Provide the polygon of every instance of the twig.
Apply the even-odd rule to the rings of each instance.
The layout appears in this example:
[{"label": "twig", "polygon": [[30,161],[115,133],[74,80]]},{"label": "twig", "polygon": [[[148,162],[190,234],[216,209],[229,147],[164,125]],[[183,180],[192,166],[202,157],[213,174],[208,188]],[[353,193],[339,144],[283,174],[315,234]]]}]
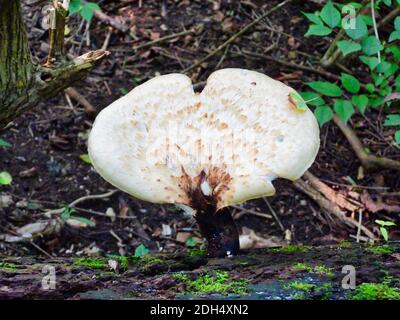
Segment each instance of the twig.
[{"label": "twig", "polygon": [[[246,50],[242,50],[243,54],[268,60],[272,61],[290,68],[302,70],[321,75],[321,76],[335,80],[340,80],[340,77],[335,74],[322,70],[315,68],[289,62],[263,54],[258,53],[254,52],[250,52]],[[236,53],[240,54],[240,51]]]},{"label": "twig", "polygon": [[267,219],[273,219],[272,215],[271,215],[253,210],[251,209],[243,208],[239,206],[235,205],[231,206],[241,211],[235,215],[235,219],[239,219],[243,214],[248,213],[257,216]]},{"label": "twig", "polygon": [[[375,11],[374,6],[374,0],[371,0],[371,14],[373,25],[373,29],[376,37],[378,41],[380,41],[379,36],[378,30],[376,22]],[[378,50],[377,55],[379,63],[381,62],[381,57],[380,50]]]},{"label": "twig", "polygon": [[308,184],[302,179],[300,179],[296,181],[295,180],[294,185],[297,189],[306,194],[312,199],[319,204],[321,208],[325,209],[326,212],[331,214],[337,217],[341,221],[347,225],[354,228],[360,228],[369,238],[373,240],[377,240],[376,236],[368,229],[364,226],[360,226],[357,222],[350,218],[345,215],[345,214],[338,206],[327,199],[320,193]]},{"label": "twig", "polygon": [[183,70],[183,73],[186,73],[195,68],[201,65],[201,64],[232,43],[243,34],[257,24],[263,19],[275,11],[288,3],[292,1],[293,0],[286,0],[281,2],[277,5],[272,8],[250,23],[248,24],[238,32],[232,36],[226,41],[210,53],[192,65]]},{"label": "twig", "polygon": [[136,46],[133,47],[133,50],[137,51],[138,50],[152,46],[156,44],[179,37],[185,35],[197,32],[202,29],[199,27],[183,31],[181,32],[168,35],[155,40],[150,41],[146,43]]},{"label": "twig", "polygon": [[274,218],[278,224],[280,228],[284,233],[285,229],[285,228],[282,223],[275,211],[270,204],[268,200],[264,197],[263,198],[263,199],[271,213]]},{"label": "twig", "polygon": [[86,113],[94,113],[96,112],[96,108],[83,96],[74,88],[72,87],[70,87],[64,90],[64,92],[71,98],[72,98],[81,104],[84,108]]},{"label": "twig", "polygon": [[363,211],[359,210],[359,216],[358,225],[356,237],[356,242],[359,243],[360,241],[360,237],[362,222],[362,212]]},{"label": "twig", "polygon": [[338,206],[351,212],[353,212],[357,210],[360,206],[359,204],[355,205],[355,204],[349,202],[345,197],[334,190],[324,183],[319,179],[311,173],[308,171],[306,171],[303,176],[304,177],[309,181],[313,188],[314,188],[324,195],[327,199]]},{"label": "twig", "polygon": [[108,30],[107,34],[101,49],[103,50],[107,50],[109,43],[112,33],[113,29],[109,27]]},{"label": "twig", "polygon": [[[84,196],[73,201],[69,204],[68,203],[68,207],[73,207],[77,205],[79,203],[89,200],[100,199],[107,198],[115,194],[119,190],[112,190],[108,192],[103,194],[90,195]],[[47,211],[43,213],[46,217],[51,218],[52,215],[57,214],[61,214],[64,210],[64,206],[63,208],[55,209]]]},{"label": "twig", "polygon": [[30,242],[30,244],[42,253],[51,259],[54,259],[54,257],[52,256],[47,252],[39,246],[34,243],[32,239]]},{"label": "twig", "polygon": [[365,151],[361,142],[353,130],[344,123],[342,121],[336,114],[333,118],[336,125],[337,125],[349,142],[360,161],[363,166],[367,169],[385,168],[386,169],[400,170],[400,161],[390,159],[383,157],[378,157],[374,155],[369,154]]}]

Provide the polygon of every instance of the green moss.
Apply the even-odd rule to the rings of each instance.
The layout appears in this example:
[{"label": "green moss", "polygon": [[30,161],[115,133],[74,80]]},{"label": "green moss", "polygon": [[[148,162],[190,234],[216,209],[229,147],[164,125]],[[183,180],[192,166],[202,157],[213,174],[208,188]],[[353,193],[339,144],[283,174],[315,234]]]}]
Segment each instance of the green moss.
[{"label": "green moss", "polygon": [[394,248],[392,246],[385,244],[387,245],[379,245],[381,246],[372,245],[367,248],[367,252],[368,251],[377,255],[381,255],[390,254],[394,252]]},{"label": "green moss", "polygon": [[293,265],[292,268],[297,271],[305,271],[309,273],[324,275],[328,277],[333,277],[334,275],[333,268],[327,267],[323,265],[312,266],[304,263],[297,263]]},{"label": "green moss", "polygon": [[198,295],[212,293],[218,293],[224,295],[231,293],[240,295],[244,295],[248,293],[247,285],[249,284],[248,280],[229,280],[229,273],[226,271],[215,271],[211,274],[207,274],[201,275],[194,280],[190,279],[187,275],[180,273],[175,274],[174,278],[181,280],[185,285],[188,293],[194,295]]},{"label": "green moss", "polygon": [[356,287],[356,294],[351,298],[354,300],[400,300],[400,291],[398,288],[390,287],[388,283],[384,282],[382,283],[364,283]]},{"label": "green moss", "polygon": [[112,260],[114,260],[118,262],[121,269],[122,270],[124,271],[127,270],[129,265],[129,261],[128,257],[124,256],[116,255],[108,255],[107,257]]},{"label": "green moss", "polygon": [[350,248],[351,246],[351,242],[347,240],[341,240],[339,243],[339,247],[342,248]]},{"label": "green moss", "polygon": [[195,248],[187,250],[187,255],[190,257],[201,257],[206,256],[207,252],[206,250],[198,249]]},{"label": "green moss", "polygon": [[273,247],[272,252],[279,253],[287,253],[304,252],[308,252],[310,247],[298,245],[289,245],[287,246],[286,246],[278,248],[274,248]]},{"label": "green moss", "polygon": [[294,281],[285,286],[286,289],[294,289],[306,292],[309,292],[317,287],[315,286],[317,285],[313,284],[306,283],[304,282]]},{"label": "green moss", "polygon": [[131,259],[132,263],[136,265],[142,272],[146,272],[151,270],[151,269],[157,265],[161,265],[162,266],[166,265],[166,262],[159,258],[148,255],[143,255],[145,256],[135,257],[131,257]]},{"label": "green moss", "polygon": [[15,264],[11,263],[4,262],[0,262],[0,270],[9,271],[14,271],[18,268],[17,267]]},{"label": "green moss", "polygon": [[78,258],[74,260],[74,265],[77,266],[82,266],[94,269],[102,269],[106,267],[107,267],[107,265],[104,259],[97,258],[83,257],[82,258]]}]

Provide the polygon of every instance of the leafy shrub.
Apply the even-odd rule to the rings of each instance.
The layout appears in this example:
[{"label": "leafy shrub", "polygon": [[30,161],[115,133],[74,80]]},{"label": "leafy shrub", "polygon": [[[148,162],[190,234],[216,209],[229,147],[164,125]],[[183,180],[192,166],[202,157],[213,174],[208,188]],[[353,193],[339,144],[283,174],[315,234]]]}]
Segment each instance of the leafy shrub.
[{"label": "leafy shrub", "polygon": [[[311,90],[300,93],[307,104],[314,107],[314,113],[321,126],[330,121],[335,113],[345,124],[356,111],[364,115],[368,108],[383,108],[385,112],[389,113],[394,99],[392,93],[400,91],[400,76],[399,72],[400,50],[398,43],[400,39],[400,17],[396,17],[392,24],[393,30],[386,39],[379,39],[372,33],[374,22],[371,16],[370,4],[367,4],[368,10],[361,10],[362,4],[354,2],[345,5],[328,1],[320,12],[303,13],[311,23],[305,36],[326,36],[334,33],[343,34],[334,41],[335,49],[339,50],[341,57],[351,56],[361,65],[356,74],[341,73],[340,80],[336,83],[325,81],[315,81],[306,83]],[[400,145],[400,114],[395,114],[387,114],[384,126],[394,126],[398,129],[395,134],[395,141]],[[378,0],[375,5],[374,12],[379,12],[385,6],[390,7],[400,5],[400,0]],[[353,16],[347,13],[354,12]],[[349,19],[353,19],[352,23]]]},{"label": "leafy shrub", "polygon": [[81,17],[87,21],[91,21],[95,11],[100,11],[101,9],[97,3],[91,2],[83,2],[80,0],[71,0],[69,8],[69,14],[71,15],[75,13],[79,13]]}]

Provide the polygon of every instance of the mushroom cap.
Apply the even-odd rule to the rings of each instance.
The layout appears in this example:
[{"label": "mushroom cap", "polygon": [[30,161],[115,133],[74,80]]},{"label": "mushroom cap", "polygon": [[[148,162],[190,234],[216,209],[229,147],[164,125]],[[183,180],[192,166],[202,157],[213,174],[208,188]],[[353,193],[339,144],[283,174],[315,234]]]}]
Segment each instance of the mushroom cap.
[{"label": "mushroom cap", "polygon": [[223,207],[276,193],[271,181],[278,177],[295,180],[302,176],[315,160],[319,147],[319,126],[314,116],[294,89],[261,73],[242,69],[222,69],[211,74],[201,94],[194,93],[190,78],[181,74],[169,74],[156,77],[137,87],[101,111],[95,121],[89,137],[89,153],[93,166],[103,178],[118,188],[137,198],[155,203],[172,203],[193,206],[194,191],[200,189],[203,195],[213,198],[218,209]]}]

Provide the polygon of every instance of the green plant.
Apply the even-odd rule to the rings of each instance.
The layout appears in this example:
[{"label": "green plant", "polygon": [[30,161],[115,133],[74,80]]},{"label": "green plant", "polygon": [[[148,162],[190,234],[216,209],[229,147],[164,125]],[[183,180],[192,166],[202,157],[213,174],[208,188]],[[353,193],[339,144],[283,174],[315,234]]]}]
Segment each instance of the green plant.
[{"label": "green plant", "polygon": [[4,172],[0,172],[0,185],[10,185],[12,181],[12,176],[6,171],[2,171]]},{"label": "green plant", "polygon": [[78,266],[82,266],[94,269],[102,269],[106,267],[107,266],[106,262],[102,259],[97,258],[81,257],[83,258],[78,258],[74,260],[74,265]]},{"label": "green plant", "polygon": [[400,300],[400,290],[394,287],[390,287],[386,281],[382,283],[364,283],[356,287],[356,294],[351,298],[354,300]]},{"label": "green plant", "polygon": [[0,147],[6,148],[10,148],[12,145],[8,142],[5,140],[0,138]]},{"label": "green plant", "polygon": [[248,292],[247,288],[248,280],[229,280],[229,273],[226,271],[219,271],[217,270],[210,274],[200,275],[197,279],[191,280],[187,275],[180,273],[174,274],[174,278],[181,280],[185,284],[187,292],[194,295],[198,295],[210,293],[219,293],[225,295],[232,293],[240,295],[244,295]]},{"label": "green plant", "polygon": [[297,245],[288,245],[279,248],[275,248],[271,249],[273,251],[271,252],[280,253],[290,253],[301,252],[305,252],[309,251],[309,247],[305,246]]},{"label": "green plant", "polygon": [[[300,93],[308,105],[314,107],[314,113],[321,127],[330,121],[335,114],[345,123],[357,112],[364,114],[368,108],[383,108],[388,113],[393,102],[391,93],[400,91],[400,77],[399,73],[400,53],[400,48],[395,42],[400,39],[400,17],[396,18],[393,25],[394,31],[390,34],[389,39],[380,39],[369,31],[374,25],[374,20],[370,14],[371,10],[362,10],[363,4],[352,2],[346,5],[328,1],[320,12],[304,13],[307,19],[312,22],[305,36],[326,36],[336,32],[337,36],[331,47],[324,56],[332,58],[333,52],[338,51],[335,58],[339,55],[343,59],[352,54],[360,66],[356,74],[342,73],[338,82],[321,81],[308,82],[307,86],[312,90]],[[388,115],[384,124],[386,126],[394,126],[398,129],[395,133],[394,138],[396,143],[400,144],[400,114],[396,113]],[[400,5],[400,0],[394,1],[376,1],[374,10],[379,11],[384,6]],[[349,7],[356,16],[348,15]],[[347,26],[351,18],[353,26]],[[367,9],[370,4],[363,5]],[[356,15],[356,10],[360,11]]]},{"label": "green plant", "polygon": [[187,247],[192,248],[196,246],[196,240],[192,238],[194,237],[189,237],[186,241],[185,244]]},{"label": "green plant", "polygon": [[91,21],[95,11],[101,11],[101,9],[97,3],[93,2],[84,2],[80,0],[71,0],[69,8],[69,14],[79,13],[81,17],[87,21]]},{"label": "green plant", "polygon": [[368,251],[375,254],[380,255],[390,254],[393,253],[394,250],[392,246],[388,245],[384,245],[378,246],[371,245],[371,246],[367,248],[367,252]]},{"label": "green plant", "polygon": [[141,257],[147,255],[150,251],[149,249],[142,244],[140,244],[135,250],[134,257]]},{"label": "green plant", "polygon": [[301,271],[306,271],[306,272],[315,274],[324,275],[328,277],[333,277],[334,275],[333,268],[327,267],[323,265],[319,265],[313,266],[303,263],[297,263],[292,266],[292,267],[294,270]]},{"label": "green plant", "polygon": [[79,216],[72,215],[72,213],[76,212],[76,210],[67,206],[66,206],[60,216],[62,220],[62,221],[66,221],[70,219],[78,221],[86,225],[91,226],[95,226],[95,223],[92,221],[86,218]]},{"label": "green plant", "polygon": [[87,164],[91,164],[92,163],[90,158],[88,154],[81,154],[79,157],[81,160]]},{"label": "green plant", "polygon": [[397,226],[395,225],[397,224],[391,221],[375,220],[375,224],[376,222],[379,226],[380,224],[380,230],[381,234],[385,240],[386,241],[388,241],[388,232],[387,227],[393,226]]}]

